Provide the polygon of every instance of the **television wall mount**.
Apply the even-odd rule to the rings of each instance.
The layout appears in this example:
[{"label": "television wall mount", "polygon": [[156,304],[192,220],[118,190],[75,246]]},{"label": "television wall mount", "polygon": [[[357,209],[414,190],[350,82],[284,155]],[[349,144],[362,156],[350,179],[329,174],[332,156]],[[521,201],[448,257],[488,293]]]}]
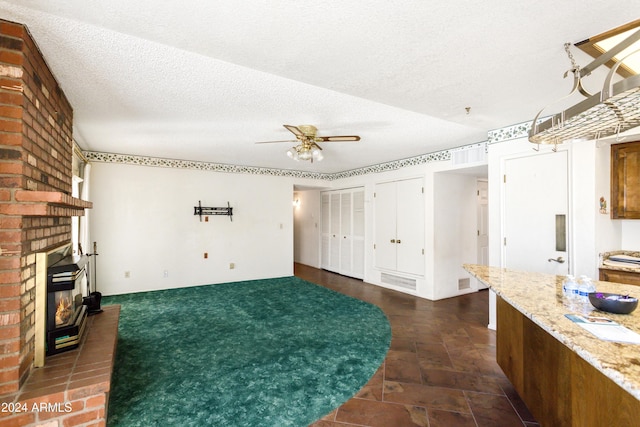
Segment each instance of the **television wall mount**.
[{"label": "television wall mount", "polygon": [[224,215],[228,216],[232,222],[233,209],[227,201],[227,207],[203,207],[200,200],[198,206],[194,206],[194,215],[198,215],[200,218],[200,222],[202,222],[202,217],[210,215],[212,216],[217,215]]}]

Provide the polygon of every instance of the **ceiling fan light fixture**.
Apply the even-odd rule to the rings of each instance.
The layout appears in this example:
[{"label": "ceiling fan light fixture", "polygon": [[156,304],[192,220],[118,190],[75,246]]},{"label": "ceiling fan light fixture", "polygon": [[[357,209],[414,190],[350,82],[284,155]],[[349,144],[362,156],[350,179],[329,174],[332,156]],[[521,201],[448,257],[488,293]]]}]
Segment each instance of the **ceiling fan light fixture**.
[{"label": "ceiling fan light fixture", "polygon": [[[298,161],[302,160],[311,162],[323,160],[322,148],[317,143],[332,142],[356,142],[360,140],[360,137],[356,135],[332,136],[325,136],[319,137],[316,135],[317,131],[316,127],[312,125],[301,125],[297,126],[287,125],[282,125],[288,130],[293,133],[300,144],[289,149],[286,153],[289,158]],[[296,142],[288,140],[281,140],[277,141],[270,141],[256,142],[256,144],[261,143],[288,142]]]},{"label": "ceiling fan light fixture", "polygon": [[298,154],[299,159],[302,160],[310,160],[314,157],[313,156],[310,150],[303,147],[303,148]]}]

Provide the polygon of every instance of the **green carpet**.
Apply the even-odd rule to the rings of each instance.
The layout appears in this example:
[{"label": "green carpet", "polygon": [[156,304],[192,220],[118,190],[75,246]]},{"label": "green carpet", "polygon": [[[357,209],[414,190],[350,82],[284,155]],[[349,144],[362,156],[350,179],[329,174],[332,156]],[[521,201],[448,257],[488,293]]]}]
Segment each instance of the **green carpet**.
[{"label": "green carpet", "polygon": [[383,361],[390,344],[391,332],[388,320],[378,307],[293,277],[249,281],[104,297],[103,305],[121,304],[118,345],[109,404],[108,426],[306,426],[330,412],[355,394],[371,377]]}]

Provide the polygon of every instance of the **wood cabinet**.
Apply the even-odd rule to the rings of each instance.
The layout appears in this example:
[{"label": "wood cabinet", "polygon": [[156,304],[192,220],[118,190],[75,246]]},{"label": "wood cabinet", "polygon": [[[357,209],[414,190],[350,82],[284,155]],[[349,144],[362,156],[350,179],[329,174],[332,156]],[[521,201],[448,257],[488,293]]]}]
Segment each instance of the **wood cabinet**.
[{"label": "wood cabinet", "polygon": [[321,234],[321,268],[348,276],[362,279],[364,275],[364,231],[365,226],[364,205],[364,188],[358,188],[324,192],[321,196],[322,221]]},{"label": "wood cabinet", "polygon": [[627,284],[635,285],[640,286],[640,273],[633,272],[627,271],[610,269],[604,268],[599,268],[599,280],[604,281]]},{"label": "wood cabinet", "polygon": [[640,141],[625,143],[611,145],[611,217],[615,219],[640,219]]},{"label": "wood cabinet", "polygon": [[424,275],[425,262],[424,249],[424,237],[425,231],[423,181],[419,178],[375,184],[375,267],[384,270],[415,275]]},{"label": "wood cabinet", "polygon": [[640,401],[623,389],[609,378],[500,297],[497,297],[497,352],[496,356],[498,363],[518,393],[538,422],[543,426],[583,427],[626,426],[638,425],[637,416],[640,411]]}]

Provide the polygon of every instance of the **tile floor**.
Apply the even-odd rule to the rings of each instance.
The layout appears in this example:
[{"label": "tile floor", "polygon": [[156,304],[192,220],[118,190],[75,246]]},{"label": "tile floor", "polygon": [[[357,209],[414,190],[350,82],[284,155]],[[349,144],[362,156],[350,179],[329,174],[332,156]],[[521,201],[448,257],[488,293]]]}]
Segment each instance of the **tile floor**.
[{"label": "tile floor", "polygon": [[488,329],[488,290],[435,302],[369,284],[322,270],[295,264],[295,276],[380,306],[388,317],[392,328],[392,343],[386,359],[368,384],[353,397],[337,409],[314,423],[311,427],[334,427],[357,426],[380,427],[422,426],[435,427],[490,427],[539,426],[520,399],[495,361],[495,332]]}]

